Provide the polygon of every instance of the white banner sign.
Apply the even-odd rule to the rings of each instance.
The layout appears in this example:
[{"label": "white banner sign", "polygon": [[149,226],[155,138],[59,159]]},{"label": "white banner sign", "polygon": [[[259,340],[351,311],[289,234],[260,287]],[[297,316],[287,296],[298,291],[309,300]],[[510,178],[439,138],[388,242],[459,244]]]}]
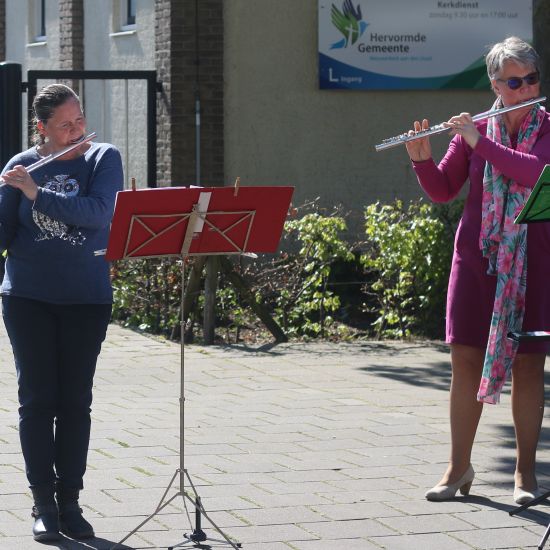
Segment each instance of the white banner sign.
[{"label": "white banner sign", "polygon": [[512,35],[518,36],[530,42],[532,38],[532,0],[332,0],[319,0],[319,72],[321,88],[367,89],[488,89],[488,81],[485,70],[484,56],[490,45]]}]

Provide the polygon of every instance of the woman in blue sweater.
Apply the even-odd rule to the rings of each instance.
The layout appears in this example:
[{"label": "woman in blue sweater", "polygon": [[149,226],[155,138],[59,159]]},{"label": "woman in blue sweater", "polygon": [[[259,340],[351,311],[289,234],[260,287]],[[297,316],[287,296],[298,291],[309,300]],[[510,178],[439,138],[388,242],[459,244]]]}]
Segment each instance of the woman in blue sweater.
[{"label": "woman in blue sweater", "polygon": [[25,167],[48,155],[62,150],[82,139],[85,133],[86,123],[78,97],[67,85],[51,84],[42,89],[34,99],[36,145],[12,158],[2,172],[0,191],[0,249],[7,249],[8,255],[1,289],[3,318],[14,354],[18,383],[20,438],[27,476],[33,496],[34,538],[43,542],[60,539],[60,531],[73,538],[86,538],[94,536],[93,528],[82,516],[78,503],[79,492],[82,488],[90,436],[90,418],[93,378],[97,360],[111,315],[112,297],[108,263],[93,251],[106,248],[116,194],[124,186],[120,154],[112,145],[92,142],[86,144],[28,174]]}]

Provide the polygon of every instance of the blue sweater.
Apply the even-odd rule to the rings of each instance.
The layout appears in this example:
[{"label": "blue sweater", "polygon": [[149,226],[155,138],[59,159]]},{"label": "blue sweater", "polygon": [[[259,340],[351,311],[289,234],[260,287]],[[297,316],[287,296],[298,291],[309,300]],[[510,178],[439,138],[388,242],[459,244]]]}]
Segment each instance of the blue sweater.
[{"label": "blue sweater", "polygon": [[[37,199],[32,203],[20,191],[7,185],[0,186],[0,249],[8,249],[5,275],[0,290],[1,294],[23,297],[58,304],[105,304],[113,302],[108,262],[101,256],[95,256],[93,251],[106,249],[116,194],[123,186],[123,174],[120,153],[110,144],[93,143],[83,156],[69,160],[54,160],[30,174],[39,187]],[[13,157],[3,170],[7,171],[17,164],[27,166],[40,159],[34,147]]]}]

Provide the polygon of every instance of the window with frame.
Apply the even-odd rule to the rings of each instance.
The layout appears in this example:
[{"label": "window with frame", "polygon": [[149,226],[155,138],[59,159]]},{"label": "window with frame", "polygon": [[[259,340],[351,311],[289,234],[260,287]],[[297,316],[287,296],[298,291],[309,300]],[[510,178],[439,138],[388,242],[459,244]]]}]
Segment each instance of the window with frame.
[{"label": "window with frame", "polygon": [[133,30],[136,26],[136,0],[123,0],[121,8],[122,21],[121,30]]},{"label": "window with frame", "polygon": [[45,42],[47,37],[46,30],[46,0],[31,0],[29,7],[30,23],[30,32],[29,41],[34,43],[39,42]]},{"label": "window with frame", "polygon": [[113,0],[112,23],[112,31],[109,35],[113,37],[122,36],[129,34],[133,34],[136,32],[137,10],[137,0]]},{"label": "window with frame", "polygon": [[135,25],[136,23],[136,0],[127,0],[127,25]]}]

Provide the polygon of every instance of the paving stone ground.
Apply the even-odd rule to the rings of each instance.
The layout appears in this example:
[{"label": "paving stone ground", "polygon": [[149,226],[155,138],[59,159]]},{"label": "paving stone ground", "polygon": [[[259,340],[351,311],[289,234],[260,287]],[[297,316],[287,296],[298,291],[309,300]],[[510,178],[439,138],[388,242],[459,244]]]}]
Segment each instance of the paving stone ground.
[{"label": "paving stone ground", "polygon": [[[513,507],[514,438],[508,391],[499,405],[485,407],[474,450],[473,462],[476,474],[471,496],[442,503],[427,502],[422,494],[437,482],[446,465],[449,438],[448,415],[449,356],[445,345],[433,342],[411,343],[361,342],[351,344],[293,343],[262,348],[185,346],[184,464],[210,518],[229,536],[247,549],[262,550],[415,550],[536,548],[550,518],[550,508],[542,505],[518,517],[508,516]],[[177,344],[161,342],[113,325],[109,330],[96,374],[89,464],[81,503],[98,537],[81,543],[66,538],[51,547],[69,550],[110,549],[154,511],[180,465],[180,348]],[[0,331],[0,550],[31,550],[46,546],[31,539],[30,499],[17,434],[16,380],[9,343],[2,327]],[[178,496],[116,550],[166,548],[185,542],[184,535],[196,529],[194,510],[189,500]],[[546,416],[539,448],[539,483],[550,490],[550,436]],[[223,539],[204,516],[201,525],[209,538],[200,548],[232,548],[211,539]],[[167,498],[177,494],[181,484],[178,474]],[[182,548],[196,547],[188,542]]]}]

